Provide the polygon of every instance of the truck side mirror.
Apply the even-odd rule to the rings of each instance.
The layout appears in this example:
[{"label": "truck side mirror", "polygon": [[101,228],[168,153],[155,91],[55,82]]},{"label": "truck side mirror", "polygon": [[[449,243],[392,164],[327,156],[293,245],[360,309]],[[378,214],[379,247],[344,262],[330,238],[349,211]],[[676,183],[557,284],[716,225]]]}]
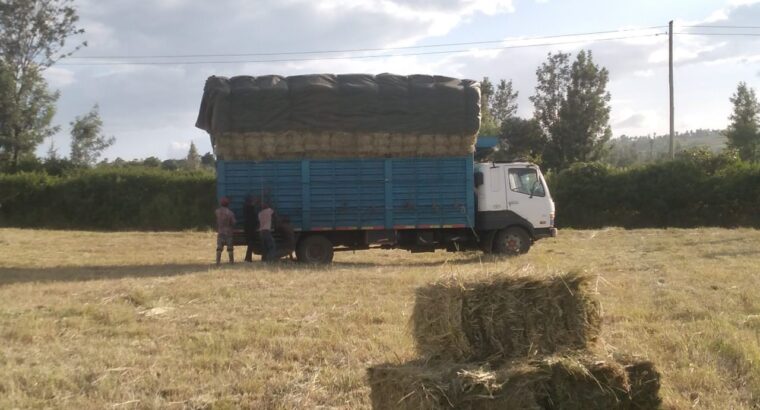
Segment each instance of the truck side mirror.
[{"label": "truck side mirror", "polygon": [[474,175],[474,183],[475,187],[478,187],[484,184],[484,174],[481,172],[476,172]]}]

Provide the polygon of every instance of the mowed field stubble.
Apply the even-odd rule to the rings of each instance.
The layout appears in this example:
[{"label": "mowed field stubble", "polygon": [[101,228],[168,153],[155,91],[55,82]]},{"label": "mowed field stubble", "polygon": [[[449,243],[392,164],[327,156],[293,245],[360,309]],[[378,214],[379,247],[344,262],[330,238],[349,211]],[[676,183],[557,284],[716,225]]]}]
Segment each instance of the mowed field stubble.
[{"label": "mowed field stubble", "polygon": [[[527,274],[543,275],[574,270],[593,276],[603,308],[602,353],[637,353],[654,361],[662,373],[664,408],[735,409],[760,408],[760,231],[747,229],[637,230],[610,229],[581,231],[563,230],[558,238],[538,242],[528,254],[512,259],[486,258],[477,253],[410,254],[398,250],[336,253],[336,262],[330,267],[307,267],[289,262],[268,266],[259,263],[212,267],[215,239],[213,233],[103,233],[1,229],[0,242],[0,408],[333,408],[350,409],[371,407],[364,371],[372,364],[406,361],[416,356],[408,325],[415,288],[448,275]],[[237,248],[237,258],[242,259],[243,249]]]}]

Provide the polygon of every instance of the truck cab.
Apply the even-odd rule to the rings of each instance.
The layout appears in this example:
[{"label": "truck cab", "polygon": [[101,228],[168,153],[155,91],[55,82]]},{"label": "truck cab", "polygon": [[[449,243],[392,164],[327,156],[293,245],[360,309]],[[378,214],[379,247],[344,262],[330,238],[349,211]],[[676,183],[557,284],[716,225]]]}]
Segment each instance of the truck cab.
[{"label": "truck cab", "polygon": [[526,253],[534,241],[543,238],[556,236],[554,225],[555,207],[544,178],[538,166],[528,162],[511,162],[507,163],[490,162],[475,164],[476,217],[475,226],[481,234],[481,249],[487,252],[510,254]]}]

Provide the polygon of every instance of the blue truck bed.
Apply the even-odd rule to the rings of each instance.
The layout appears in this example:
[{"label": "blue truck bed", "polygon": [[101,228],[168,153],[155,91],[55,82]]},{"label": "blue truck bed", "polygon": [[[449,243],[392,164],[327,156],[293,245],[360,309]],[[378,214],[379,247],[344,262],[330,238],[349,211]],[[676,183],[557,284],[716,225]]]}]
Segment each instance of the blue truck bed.
[{"label": "blue truck bed", "polygon": [[295,229],[303,231],[451,228],[472,227],[475,220],[475,202],[473,182],[473,157],[469,155],[464,157],[433,158],[340,159],[334,160],[217,161],[217,197],[228,196],[231,200],[231,208],[240,222],[243,218],[242,207],[246,197],[250,195],[267,200],[280,216],[288,216]]}]

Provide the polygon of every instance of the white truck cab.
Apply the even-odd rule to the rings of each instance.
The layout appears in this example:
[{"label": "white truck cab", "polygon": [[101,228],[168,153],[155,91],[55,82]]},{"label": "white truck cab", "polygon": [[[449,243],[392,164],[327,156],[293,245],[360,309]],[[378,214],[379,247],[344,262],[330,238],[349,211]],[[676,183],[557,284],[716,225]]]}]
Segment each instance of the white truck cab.
[{"label": "white truck cab", "polygon": [[515,162],[505,163],[475,163],[475,185],[477,202],[476,213],[476,228],[484,234],[482,247],[486,252],[488,248],[497,253],[525,253],[534,241],[542,238],[556,236],[554,225],[555,206],[544,178],[538,166],[527,162]]}]

